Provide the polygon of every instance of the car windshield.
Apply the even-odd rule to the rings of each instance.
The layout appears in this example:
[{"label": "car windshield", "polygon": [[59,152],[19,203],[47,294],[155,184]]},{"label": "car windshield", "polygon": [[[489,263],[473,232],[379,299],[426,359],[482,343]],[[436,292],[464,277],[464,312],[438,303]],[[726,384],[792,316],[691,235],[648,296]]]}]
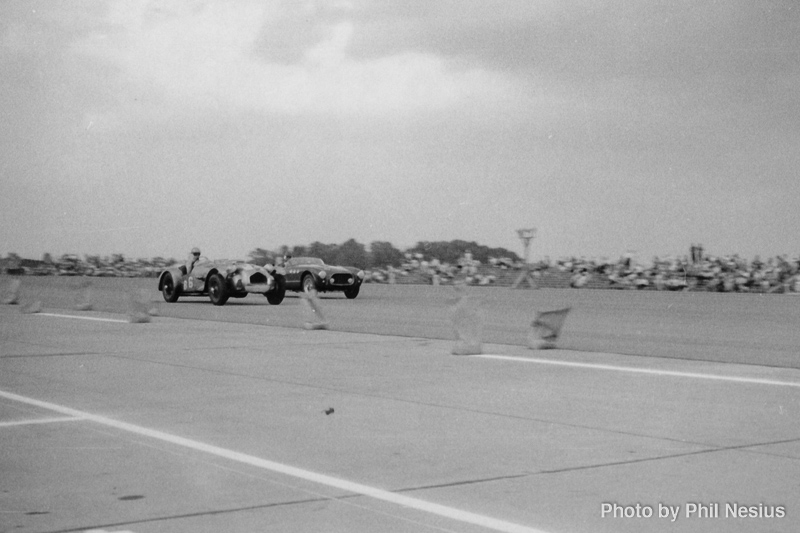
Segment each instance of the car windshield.
[{"label": "car windshield", "polygon": [[315,265],[324,266],[323,260],[319,258],[307,257],[296,257],[287,261],[287,265],[291,266],[298,265]]}]

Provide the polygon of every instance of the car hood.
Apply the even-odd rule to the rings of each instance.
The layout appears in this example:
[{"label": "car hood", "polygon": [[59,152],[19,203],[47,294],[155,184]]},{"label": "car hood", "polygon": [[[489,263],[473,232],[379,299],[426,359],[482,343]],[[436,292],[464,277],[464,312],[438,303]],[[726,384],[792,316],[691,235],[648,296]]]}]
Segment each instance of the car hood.
[{"label": "car hood", "polygon": [[335,265],[329,265],[327,264],[321,267],[318,265],[313,265],[318,269],[325,270],[327,274],[343,273],[354,274],[359,270],[353,267],[347,267]]}]

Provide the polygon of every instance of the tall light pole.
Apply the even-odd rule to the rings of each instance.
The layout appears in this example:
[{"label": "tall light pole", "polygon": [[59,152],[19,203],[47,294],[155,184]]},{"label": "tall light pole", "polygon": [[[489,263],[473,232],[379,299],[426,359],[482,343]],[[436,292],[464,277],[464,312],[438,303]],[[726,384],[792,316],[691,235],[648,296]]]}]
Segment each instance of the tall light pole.
[{"label": "tall light pole", "polygon": [[523,243],[524,249],[524,263],[522,271],[512,286],[512,288],[520,288],[523,282],[527,281],[531,288],[538,288],[531,273],[531,267],[529,260],[530,243],[536,235],[536,228],[527,228],[525,229],[518,229],[517,232],[519,237]]}]

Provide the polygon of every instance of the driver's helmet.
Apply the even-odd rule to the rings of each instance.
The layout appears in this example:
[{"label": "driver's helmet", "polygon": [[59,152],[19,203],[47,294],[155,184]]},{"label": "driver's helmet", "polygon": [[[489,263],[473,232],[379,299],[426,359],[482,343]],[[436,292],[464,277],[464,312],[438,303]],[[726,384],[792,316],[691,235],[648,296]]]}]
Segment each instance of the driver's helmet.
[{"label": "driver's helmet", "polygon": [[201,252],[199,248],[195,247],[191,250],[191,254],[199,257],[201,254]]}]

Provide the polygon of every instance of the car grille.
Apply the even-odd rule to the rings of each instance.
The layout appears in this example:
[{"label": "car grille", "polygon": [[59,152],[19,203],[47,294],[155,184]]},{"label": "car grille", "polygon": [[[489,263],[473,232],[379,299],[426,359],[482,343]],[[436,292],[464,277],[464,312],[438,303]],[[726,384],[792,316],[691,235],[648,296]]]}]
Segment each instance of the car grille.
[{"label": "car grille", "polygon": [[344,274],[341,273],[337,274],[333,274],[331,278],[331,283],[334,285],[351,285],[353,282],[353,276],[349,274]]},{"label": "car grille", "polygon": [[267,278],[263,273],[257,272],[250,276],[250,280],[249,283],[252,284],[263,284],[267,283]]}]

